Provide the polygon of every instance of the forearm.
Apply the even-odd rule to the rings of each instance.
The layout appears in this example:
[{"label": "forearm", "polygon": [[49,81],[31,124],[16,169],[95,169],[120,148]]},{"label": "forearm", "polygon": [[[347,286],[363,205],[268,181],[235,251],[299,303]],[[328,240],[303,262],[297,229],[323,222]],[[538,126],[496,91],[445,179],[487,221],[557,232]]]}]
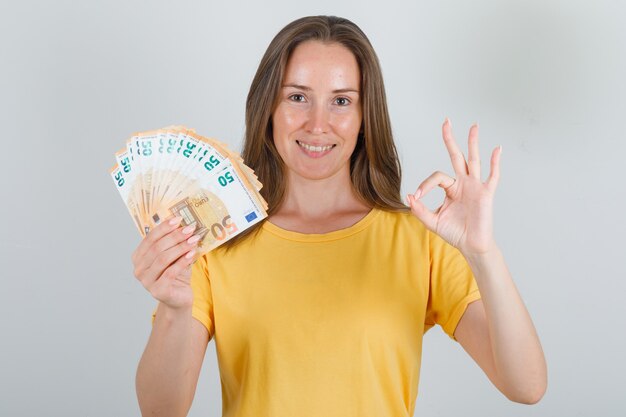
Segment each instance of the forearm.
[{"label": "forearm", "polygon": [[547,368],[542,348],[534,326],[527,310],[512,279],[500,250],[496,246],[494,250],[481,255],[465,255],[478,284],[487,319],[494,364],[496,370],[499,387],[509,398],[537,400],[543,395],[547,382]]},{"label": "forearm", "polygon": [[192,321],[191,308],[175,310],[166,307],[161,303],[158,308],[150,338],[138,366],[136,378],[136,388],[140,408],[143,416],[186,416],[191,403],[195,386],[189,373],[191,358],[191,327]]}]

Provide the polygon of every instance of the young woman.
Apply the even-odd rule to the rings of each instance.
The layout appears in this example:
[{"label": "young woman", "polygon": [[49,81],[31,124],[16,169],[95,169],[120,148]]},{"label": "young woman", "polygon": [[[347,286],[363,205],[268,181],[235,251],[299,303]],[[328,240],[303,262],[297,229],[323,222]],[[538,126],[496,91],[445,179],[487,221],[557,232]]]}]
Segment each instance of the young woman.
[{"label": "young woman", "polygon": [[[493,150],[488,179],[481,181],[477,125],[470,128],[468,161],[456,145],[448,119],[443,125],[443,138],[455,171],[454,177],[437,171],[422,183],[404,206],[400,194],[400,167],[391,132],[382,77],[377,57],[363,31],[346,19],[322,16],[298,19],[281,30],[268,47],[251,86],[246,107],[246,139],[242,156],[264,185],[262,192],[269,205],[269,219],[194,262],[196,241],[191,227],[181,228],[176,218],[157,226],[140,244],[133,255],[136,276],[158,301],[152,333],[137,370],[137,394],[143,415],[185,416],[191,404],[208,341],[215,338],[221,378],[223,416],[412,416],[417,394],[423,333],[437,323],[470,354],[498,389],[513,401],[535,404],[546,390],[546,366],[539,339],[492,234],[492,205],[498,179],[501,148]],[[445,190],[445,202],[432,213],[419,200],[437,185]]]}]

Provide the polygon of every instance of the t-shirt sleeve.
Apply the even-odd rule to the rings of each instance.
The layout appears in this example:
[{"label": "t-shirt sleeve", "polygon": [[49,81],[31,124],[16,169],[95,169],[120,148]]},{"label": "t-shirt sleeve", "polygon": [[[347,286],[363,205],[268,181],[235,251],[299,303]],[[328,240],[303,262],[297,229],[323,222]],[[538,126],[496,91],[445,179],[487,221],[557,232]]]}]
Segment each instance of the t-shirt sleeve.
[{"label": "t-shirt sleeve", "polygon": [[[192,316],[203,324],[207,328],[209,335],[209,340],[211,340],[214,334],[214,321],[212,293],[207,264],[207,260],[206,255],[198,258],[192,266],[191,275],[191,284],[193,295]],[[154,323],[156,312],[156,307],[152,315],[152,323]]]},{"label": "t-shirt sleeve", "polygon": [[466,260],[460,251],[432,232],[428,231],[430,264],[430,285],[425,324],[425,331],[437,324],[439,324],[447,335],[455,341],[454,332],[469,303],[481,298],[474,276]]}]

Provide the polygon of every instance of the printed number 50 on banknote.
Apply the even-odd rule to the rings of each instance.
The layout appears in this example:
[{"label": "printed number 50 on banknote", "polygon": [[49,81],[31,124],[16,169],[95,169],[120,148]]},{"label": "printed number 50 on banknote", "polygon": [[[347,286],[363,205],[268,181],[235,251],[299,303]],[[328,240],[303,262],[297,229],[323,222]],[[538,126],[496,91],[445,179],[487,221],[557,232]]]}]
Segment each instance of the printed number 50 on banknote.
[{"label": "printed number 50 on banknote", "polygon": [[250,190],[252,188],[247,182],[246,177],[237,166],[228,163],[219,171],[213,175],[198,178],[171,200],[163,203],[153,216],[152,220],[157,224],[171,215],[180,216],[184,219],[180,225],[196,225],[194,234],[202,236],[198,248],[199,253],[205,253],[221,244],[262,220],[266,215],[262,204]]}]

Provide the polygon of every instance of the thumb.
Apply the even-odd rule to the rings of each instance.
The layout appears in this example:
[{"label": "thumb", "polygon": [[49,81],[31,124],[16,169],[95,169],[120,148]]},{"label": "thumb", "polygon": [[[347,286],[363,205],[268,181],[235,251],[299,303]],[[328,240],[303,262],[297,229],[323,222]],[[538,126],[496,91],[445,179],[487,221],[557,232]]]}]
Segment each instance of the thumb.
[{"label": "thumb", "polygon": [[412,194],[408,194],[407,198],[412,212],[429,230],[434,231],[436,227],[436,223],[437,215],[429,210],[421,201]]}]

